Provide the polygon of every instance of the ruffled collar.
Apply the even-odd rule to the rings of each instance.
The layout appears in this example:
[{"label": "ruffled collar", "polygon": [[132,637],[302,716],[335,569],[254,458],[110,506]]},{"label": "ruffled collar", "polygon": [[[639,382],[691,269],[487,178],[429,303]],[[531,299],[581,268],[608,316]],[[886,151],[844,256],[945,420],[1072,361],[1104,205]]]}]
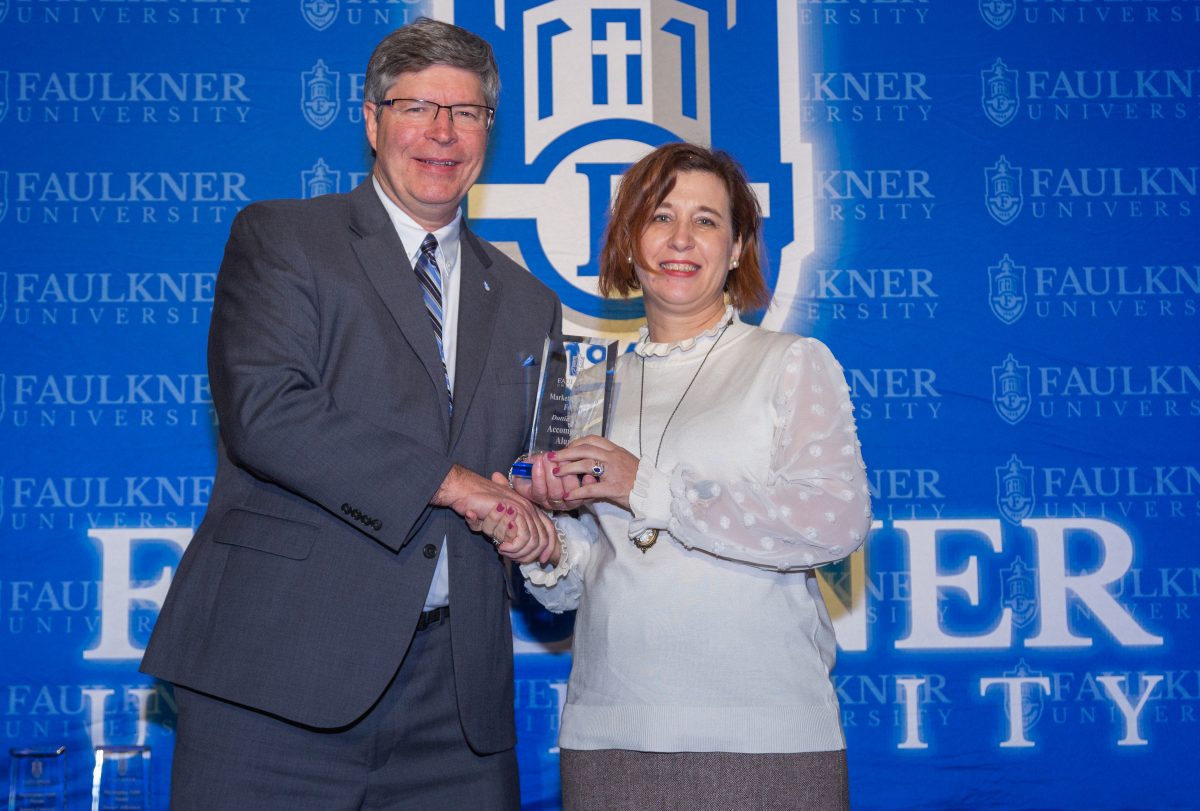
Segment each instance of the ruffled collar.
[{"label": "ruffled collar", "polygon": [[724,316],[713,326],[698,335],[673,342],[655,342],[648,340],[648,326],[642,326],[639,330],[639,336],[633,351],[641,357],[665,357],[674,352],[686,353],[692,350],[699,344],[707,343],[708,339],[715,339],[728,325],[740,321],[732,305],[727,305]]}]

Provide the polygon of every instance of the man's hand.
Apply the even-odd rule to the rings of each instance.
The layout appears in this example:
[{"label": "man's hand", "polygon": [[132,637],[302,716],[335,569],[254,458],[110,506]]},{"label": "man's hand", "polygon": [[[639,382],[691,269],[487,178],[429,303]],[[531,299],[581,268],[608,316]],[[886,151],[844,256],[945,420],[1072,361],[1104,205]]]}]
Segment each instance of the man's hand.
[{"label": "man's hand", "polygon": [[495,472],[490,480],[458,465],[454,464],[431,501],[435,506],[448,507],[464,518],[471,529],[489,537],[501,555],[522,564],[536,561],[545,564],[558,556],[557,536],[552,523],[536,506],[510,488],[505,477]]}]

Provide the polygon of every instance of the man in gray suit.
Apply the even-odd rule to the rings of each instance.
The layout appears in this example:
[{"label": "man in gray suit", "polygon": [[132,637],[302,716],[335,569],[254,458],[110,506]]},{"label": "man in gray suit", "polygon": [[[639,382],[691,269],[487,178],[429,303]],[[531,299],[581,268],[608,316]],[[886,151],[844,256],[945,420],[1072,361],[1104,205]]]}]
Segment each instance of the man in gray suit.
[{"label": "man in gray suit", "polygon": [[349,194],[249,205],[234,222],[219,275],[209,345],[210,378],[220,424],[217,477],[207,514],[182,560],[143,661],[142,670],[175,684],[179,712],[171,802],[174,809],[518,808],[508,583],[503,560],[555,562],[560,548],[548,519],[489,472],[508,469],[528,430],[543,338],[560,330],[560,307],[550,290],[467,228],[458,206],[480,173],[500,85],[490,46],[459,27],[424,19],[389,34],[371,56],[365,84],[365,130],[376,157],[372,177]]}]

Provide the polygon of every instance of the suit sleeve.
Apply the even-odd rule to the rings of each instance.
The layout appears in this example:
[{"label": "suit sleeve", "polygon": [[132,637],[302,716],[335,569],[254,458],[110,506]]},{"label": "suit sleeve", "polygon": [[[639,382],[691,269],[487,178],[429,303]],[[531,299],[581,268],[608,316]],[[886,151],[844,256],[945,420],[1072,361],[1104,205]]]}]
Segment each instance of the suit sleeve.
[{"label": "suit sleeve", "polygon": [[281,213],[251,205],[235,219],[217,282],[209,344],[209,370],[225,451],[237,466],[317,504],[395,551],[404,546],[430,509],[428,504],[452,465],[449,457],[410,436],[377,425],[362,416],[342,410],[323,381],[318,364],[321,304],[313,273],[295,236],[296,227]]}]

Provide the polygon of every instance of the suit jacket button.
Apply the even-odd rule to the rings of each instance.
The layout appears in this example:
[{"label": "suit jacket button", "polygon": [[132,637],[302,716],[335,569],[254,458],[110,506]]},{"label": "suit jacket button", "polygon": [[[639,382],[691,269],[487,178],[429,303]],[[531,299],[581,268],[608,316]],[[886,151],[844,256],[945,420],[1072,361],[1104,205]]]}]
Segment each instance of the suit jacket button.
[{"label": "suit jacket button", "polygon": [[426,544],[423,548],[423,555],[428,559],[434,558],[437,554],[437,547],[432,544]]},{"label": "suit jacket button", "polygon": [[351,511],[351,507],[347,503],[343,503],[340,508],[343,514],[349,515]]},{"label": "suit jacket button", "polygon": [[376,519],[373,523],[373,528],[377,531],[381,530],[383,525],[382,520]]}]

